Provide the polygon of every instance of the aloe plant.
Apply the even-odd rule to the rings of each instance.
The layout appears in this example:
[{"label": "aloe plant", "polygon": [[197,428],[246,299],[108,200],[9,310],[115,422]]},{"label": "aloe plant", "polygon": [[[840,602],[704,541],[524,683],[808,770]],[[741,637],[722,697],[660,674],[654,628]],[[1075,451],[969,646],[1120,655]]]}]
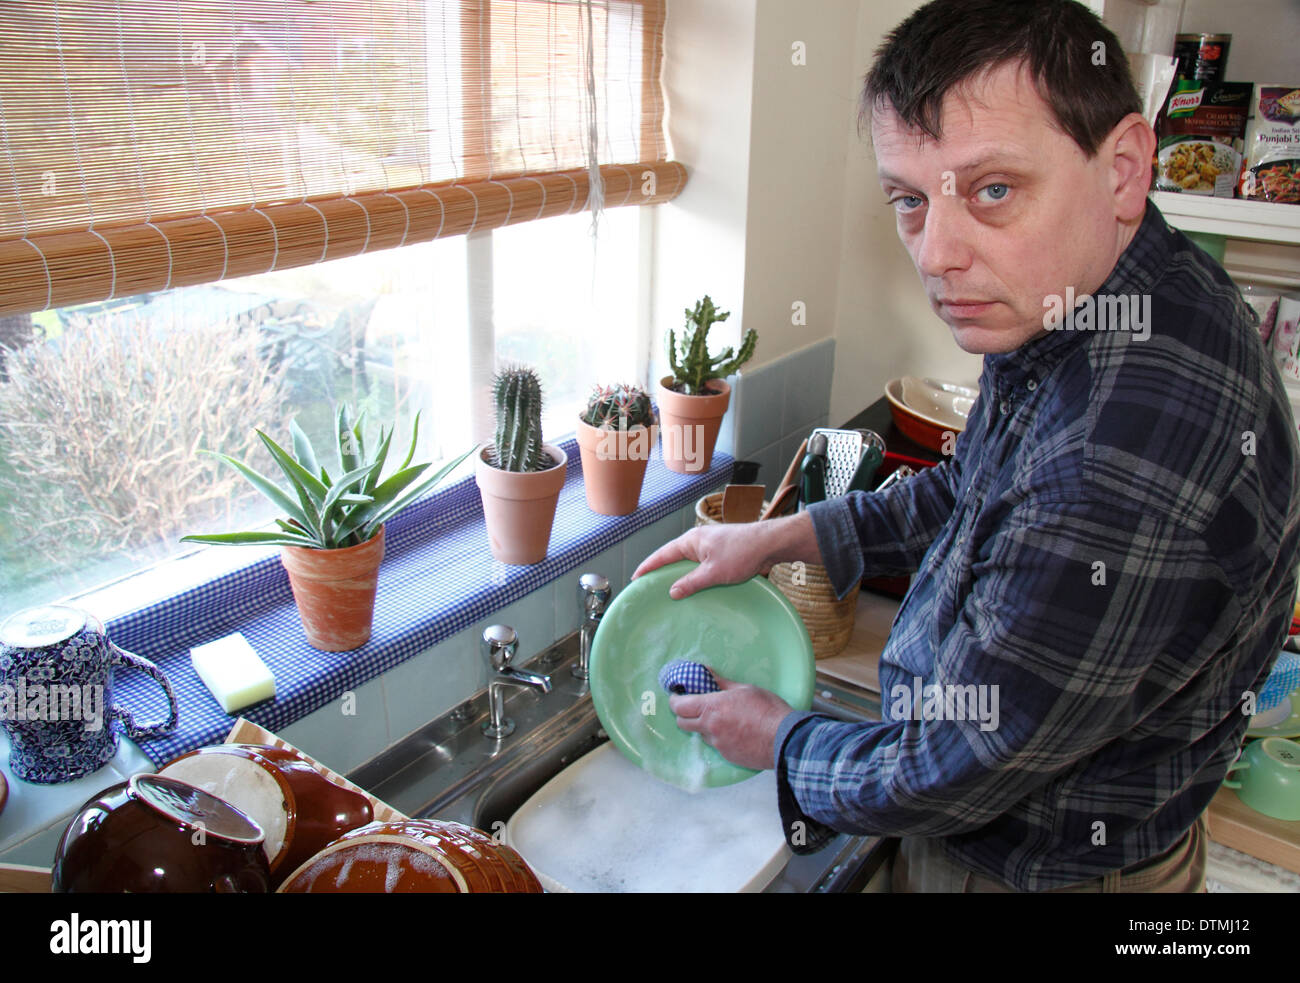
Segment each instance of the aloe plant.
[{"label": "aloe plant", "polygon": [[336,420],[334,443],[338,462],[337,476],[331,476],[305,432],[292,420],[289,425],[293,451],[292,455],[262,431],[255,431],[290,484],[291,493],[244,463],[226,455],[205,451],[237,470],[288,517],[275,519],[279,531],[258,531],[184,536],[182,542],[218,545],[235,544],[272,544],[328,550],[345,548],[367,542],[385,522],[439,482],[473,451],[465,452],[422,481],[418,481],[431,464],[412,465],[419,430],[419,413],[414,421],[409,448],[400,466],[386,478],[382,478],[394,431],[381,428],[377,444],[368,450],[362,431],[362,417],[353,420],[347,406],[340,406]]},{"label": "aloe plant", "polygon": [[709,296],[705,296],[693,309],[685,309],[686,321],[680,347],[671,329],[668,336],[668,355],[675,382],[683,387],[682,391],[690,395],[708,395],[707,383],[713,379],[724,378],[733,373],[753,356],[758,336],[753,328],[748,329],[743,336],[739,353],[733,354],[733,348],[729,347],[716,357],[710,356],[707,343],[708,332],[713,324],[725,321],[731,312],[717,310]]},{"label": "aloe plant", "polygon": [[623,385],[609,387],[598,385],[593,391],[581,419],[590,426],[610,430],[626,430],[639,426],[650,427],[654,421],[653,410],[649,396],[640,387]]},{"label": "aloe plant", "polygon": [[549,457],[543,453],[541,417],[542,397],[540,382],[534,370],[525,366],[507,366],[497,373],[493,381],[493,393],[496,406],[496,427],[493,464],[499,469],[512,472],[536,472],[552,466]]}]

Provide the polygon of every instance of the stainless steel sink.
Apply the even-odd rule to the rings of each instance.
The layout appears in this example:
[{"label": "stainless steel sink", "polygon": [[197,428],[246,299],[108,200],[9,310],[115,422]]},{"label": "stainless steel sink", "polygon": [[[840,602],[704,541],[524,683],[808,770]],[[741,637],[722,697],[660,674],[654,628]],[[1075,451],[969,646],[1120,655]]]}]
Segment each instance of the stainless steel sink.
[{"label": "stainless steel sink", "polygon": [[[529,797],[569,765],[608,739],[597,717],[586,684],[573,678],[568,668],[578,657],[578,636],[576,632],[531,660],[530,669],[550,674],[555,688],[547,695],[519,690],[507,700],[506,711],[516,724],[515,734],[500,741],[485,740],[479,727],[489,714],[485,692],[431,723],[350,774],[348,778],[408,815],[460,821],[499,836],[511,816]],[[892,844],[879,838],[842,835],[817,854],[793,857],[767,890],[779,892],[831,892],[860,890],[883,862]],[[814,709],[845,719],[879,718],[879,707],[874,701],[820,676]]]}]

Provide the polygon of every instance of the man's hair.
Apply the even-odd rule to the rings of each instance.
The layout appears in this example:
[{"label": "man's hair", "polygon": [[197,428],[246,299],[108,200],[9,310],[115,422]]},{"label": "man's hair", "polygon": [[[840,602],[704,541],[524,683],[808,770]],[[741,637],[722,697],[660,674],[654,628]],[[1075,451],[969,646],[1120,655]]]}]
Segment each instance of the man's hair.
[{"label": "man's hair", "polygon": [[874,108],[890,105],[903,122],[939,140],[943,98],[955,86],[1002,65],[1022,61],[1060,127],[1091,159],[1114,126],[1128,114],[1142,111],[1125,55],[1115,35],[1087,8],[1073,0],[932,0],[907,18],[885,38],[865,79],[860,106],[859,124],[868,124]]}]

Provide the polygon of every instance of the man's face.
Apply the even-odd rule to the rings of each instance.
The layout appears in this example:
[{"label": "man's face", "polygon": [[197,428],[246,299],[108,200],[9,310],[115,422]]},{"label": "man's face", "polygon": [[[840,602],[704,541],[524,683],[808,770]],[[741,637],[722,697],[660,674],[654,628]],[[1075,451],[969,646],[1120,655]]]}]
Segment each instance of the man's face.
[{"label": "man's face", "polygon": [[872,121],[872,135],[882,187],[896,211],[898,233],[918,269],[934,310],[951,328],[961,349],[978,354],[1009,352],[1044,332],[1045,297],[1064,296],[1068,285],[1078,294],[1095,292],[1112,269],[1124,242],[1114,207],[1114,180],[1103,151],[1090,161],[1075,142],[1057,127],[1050,109],[1019,64],[1007,64],[949,91],[943,103],[940,142],[905,125],[891,108],[877,110]]}]

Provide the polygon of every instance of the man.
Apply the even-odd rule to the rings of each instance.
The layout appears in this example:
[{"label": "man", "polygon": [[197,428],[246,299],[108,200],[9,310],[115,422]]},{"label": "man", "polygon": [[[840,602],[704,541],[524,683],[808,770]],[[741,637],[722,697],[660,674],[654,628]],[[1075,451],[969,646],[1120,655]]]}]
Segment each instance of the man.
[{"label": "man", "polygon": [[[901,23],[880,49],[863,91],[882,188],[934,309],[964,350],[985,355],[979,398],[951,458],[880,495],[853,493],[775,523],[697,528],[648,556],[635,575],[684,557],[701,563],[672,587],[672,596],[747,578],[777,559],[823,563],[841,595],[865,574],[914,573],[881,659],[882,723],[850,724],[793,710],[772,693],[727,681],[721,693],[670,700],[680,728],[697,733],[738,765],[777,769],[781,817],[795,850],[816,849],[836,830],[902,836],[894,873],[895,890],[1202,890],[1205,860],[1204,811],[1241,743],[1252,707],[1289,625],[1300,555],[1300,474],[1294,429],[1278,376],[1257,335],[1255,319],[1222,269],[1165,222],[1147,196],[1154,145],[1117,40],[1087,9],[1068,0],[935,0]],[[935,714],[895,692],[958,693]],[[977,694],[994,715],[961,714],[962,701]]]}]

